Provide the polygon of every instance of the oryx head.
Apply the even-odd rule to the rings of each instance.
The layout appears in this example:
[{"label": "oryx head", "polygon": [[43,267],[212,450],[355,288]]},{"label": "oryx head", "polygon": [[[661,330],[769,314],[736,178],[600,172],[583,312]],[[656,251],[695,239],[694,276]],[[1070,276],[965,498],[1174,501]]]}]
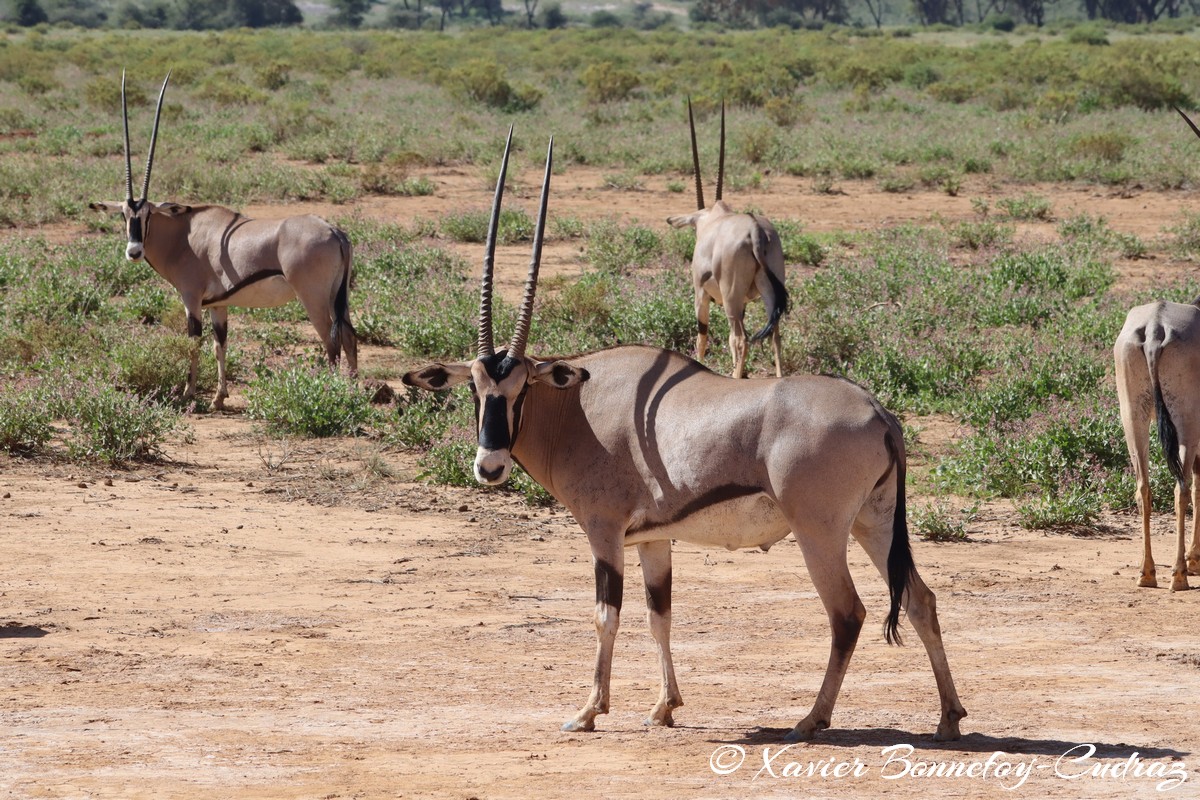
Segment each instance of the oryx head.
[{"label": "oryx head", "polygon": [[147,200],[147,196],[164,96],[170,76],[169,71],[160,90],[140,199],[134,199],[130,149],[129,126],[125,86],[125,74],[123,70],[121,91],[124,131],[124,143],[126,198],[123,202],[103,201],[90,203],[91,209],[122,215],[125,221],[127,236],[126,257],[132,261],[140,261],[144,255],[144,243],[151,213],[174,215],[184,212],[188,207],[172,203],[153,204]]},{"label": "oryx head", "polygon": [[403,384],[433,391],[445,389],[469,382],[475,404],[478,447],[474,465],[475,478],[482,484],[497,485],[508,479],[512,466],[512,446],[520,430],[522,405],[530,384],[539,383],[559,389],[575,386],[588,378],[587,371],[563,361],[538,361],[525,356],[532,315],[545,224],[552,159],[553,138],[548,149],[530,266],[515,332],[507,349],[497,352],[493,345],[492,312],[494,258],[498,222],[512,137],[510,128],[494,197],[484,257],[476,358],[471,361],[448,364],[436,363],[404,375]]},{"label": "oryx head", "polygon": [[667,221],[671,225],[678,228],[693,227],[715,212],[726,213],[732,210],[722,200],[725,156],[725,104],[723,99],[721,108],[719,161],[714,206],[710,209],[706,209],[703,190],[694,118],[690,97],[687,102],[697,204],[697,211],[691,214],[670,216]]}]

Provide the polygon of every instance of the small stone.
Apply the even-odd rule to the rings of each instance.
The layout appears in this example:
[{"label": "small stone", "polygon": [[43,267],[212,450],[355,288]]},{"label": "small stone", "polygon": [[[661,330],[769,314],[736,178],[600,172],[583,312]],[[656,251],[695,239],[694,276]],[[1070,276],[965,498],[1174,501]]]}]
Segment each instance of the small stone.
[{"label": "small stone", "polygon": [[461,512],[466,512],[469,510],[469,506],[465,504],[458,506],[458,511]]},{"label": "small stone", "polygon": [[77,484],[78,488],[82,488],[84,489],[88,488],[88,484],[85,482],[81,481]]}]

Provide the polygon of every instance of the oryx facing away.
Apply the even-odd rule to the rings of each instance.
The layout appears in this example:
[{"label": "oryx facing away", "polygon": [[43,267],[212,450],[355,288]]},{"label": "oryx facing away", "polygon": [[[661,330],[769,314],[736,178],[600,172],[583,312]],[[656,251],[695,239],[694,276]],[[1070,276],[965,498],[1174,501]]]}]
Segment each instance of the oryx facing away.
[{"label": "oryx facing away", "polygon": [[[130,151],[124,72],[122,76],[126,199],[121,202],[91,202],[91,209],[123,215],[127,234],[126,258],[134,262],[144,259],[179,292],[186,311],[189,336],[199,338],[202,332],[201,309],[208,309],[212,323],[218,372],[218,389],[212,405],[219,410],[228,396],[225,363],[229,307],[274,307],[299,298],[325,349],[329,360],[335,367],[343,349],[351,375],[357,372],[357,338],[349,317],[348,296],[351,273],[352,246],[344,233],[319,217],[308,215],[275,220],[255,220],[220,206],[149,202],[147,197],[162,105],[170,74],[165,78],[159,95],[140,200],[134,200]],[[198,352],[193,353],[184,399],[192,399],[196,389]]]},{"label": "oryx facing away", "polygon": [[[733,378],[744,378],[749,345],[771,336],[777,377],[782,377],[780,319],[788,309],[788,295],[785,285],[785,265],[780,237],[771,222],[761,215],[736,213],[722,199],[725,152],[725,109],[722,101],[718,174],[713,208],[706,210],[692,108],[689,98],[688,112],[698,210],[688,215],[673,215],[666,221],[675,228],[695,227],[696,241],[692,261],[692,272],[698,330],[696,358],[703,360],[707,352],[710,302],[714,301],[725,308],[730,327],[729,346],[734,363]],[[761,295],[768,317],[764,327],[747,341],[744,325],[746,304]]]},{"label": "oryx facing away", "polygon": [[964,716],[945,655],[933,595],[916,572],[909,544],[905,507],[905,449],[900,423],[863,389],[846,380],[810,376],[748,382],[717,375],[689,357],[649,346],[621,346],[559,360],[538,360],[525,355],[536,289],[552,162],[552,143],[548,155],[530,268],[514,337],[506,350],[494,350],[492,304],[495,233],[509,151],[506,147],[496,191],[484,260],[476,359],[462,363],[433,364],[404,375],[404,384],[438,391],[469,382],[475,402],[478,446],[473,468],[478,482],[495,486],[507,480],[514,460],[570,510],[587,535],[594,566],[598,647],[592,692],[583,708],[562,727],[569,731],[593,730],[596,716],[608,712],[612,655],[623,601],[625,549],[636,545],[644,577],[650,629],[659,653],[662,690],[645,724],[673,726],[673,710],[683,704],[670,657],[671,541],[677,539],[712,547],[765,549],[793,532],[830,621],[832,644],[825,677],[811,712],[791,729],[789,739],[806,739],[827,726],[866,614],[847,567],[847,539],[853,533],[889,585],[891,603],[884,627],[888,640],[894,642],[904,607],[931,660],[941,704],[938,740],[956,739]]},{"label": "oryx facing away", "polygon": [[1200,575],[1200,513],[1193,522],[1192,545],[1185,558],[1186,522],[1190,490],[1193,507],[1200,508],[1200,484],[1194,477],[1200,466],[1200,360],[1200,298],[1188,304],[1156,302],[1131,308],[1114,347],[1117,389],[1123,428],[1136,479],[1137,499],[1142,518],[1143,556],[1139,587],[1157,587],[1157,577],[1151,549],[1151,497],[1148,444],[1150,420],[1156,419],[1159,438],[1171,473],[1175,477],[1176,553],[1171,582],[1171,591],[1188,590],[1187,574]]}]

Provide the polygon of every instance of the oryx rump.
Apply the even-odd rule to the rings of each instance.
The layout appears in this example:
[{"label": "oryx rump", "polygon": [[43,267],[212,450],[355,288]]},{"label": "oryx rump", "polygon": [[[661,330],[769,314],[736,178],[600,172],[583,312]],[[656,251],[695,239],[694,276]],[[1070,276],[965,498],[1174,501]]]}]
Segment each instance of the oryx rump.
[{"label": "oryx rump", "polygon": [[[777,378],[782,376],[782,358],[779,322],[788,309],[788,295],[785,285],[785,265],[780,237],[771,222],[761,215],[736,213],[722,198],[725,151],[725,110],[722,102],[718,175],[713,208],[706,210],[690,99],[688,109],[698,210],[688,215],[670,216],[667,221],[674,227],[695,227],[696,237],[692,266],[695,309],[698,327],[697,357],[703,361],[707,351],[710,301],[723,306],[730,323],[729,346],[734,363],[733,378],[744,377],[749,344],[771,336]],[[747,341],[743,317],[747,303],[761,296],[768,318],[765,326]]]}]

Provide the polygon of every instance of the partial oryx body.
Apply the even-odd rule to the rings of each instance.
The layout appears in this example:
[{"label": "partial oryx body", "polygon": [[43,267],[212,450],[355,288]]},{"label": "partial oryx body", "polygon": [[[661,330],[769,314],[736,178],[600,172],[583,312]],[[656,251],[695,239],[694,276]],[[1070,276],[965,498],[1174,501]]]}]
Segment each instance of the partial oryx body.
[{"label": "partial oryx body", "polygon": [[[213,326],[219,385],[213,405],[220,410],[228,394],[225,370],[228,307],[274,307],[299,298],[324,346],[330,362],[336,365],[343,349],[352,375],[357,369],[357,339],[347,311],[352,249],[346,234],[321,218],[309,215],[276,220],[254,220],[220,206],[149,202],[147,197],[159,119],[169,74],[160,92],[141,198],[133,199],[127,112],[122,78],[127,193],[124,202],[92,202],[91,208],[124,215],[127,235],[126,257],[133,261],[145,260],[177,290],[185,307],[189,335],[199,338],[202,332],[201,309],[208,309]],[[196,387],[198,353],[193,354],[184,398],[192,398]]]},{"label": "partial oryx body", "polygon": [[[847,538],[853,533],[888,582],[892,602],[884,630],[894,640],[903,605],[929,653],[942,703],[938,738],[957,739],[964,711],[957,696],[944,651],[933,596],[917,574],[909,547],[905,511],[905,451],[900,424],[864,390],[848,381],[820,376],[748,382],[717,376],[692,359],[658,348],[627,345],[561,360],[540,361],[524,355],[533,304],[550,171],[549,155],[534,253],[516,334],[508,350],[494,351],[491,328],[492,234],[485,257],[477,359],[464,363],[431,365],[403,376],[406,384],[436,391],[470,381],[477,408],[478,444],[474,473],[482,484],[503,483],[515,460],[572,512],[587,535],[595,568],[598,646],[593,693],[564,730],[592,730],[596,715],[608,712],[611,662],[623,599],[625,548],[637,546],[645,581],[650,627],[659,651],[662,690],[646,724],[670,726],[681,699],[672,664],[669,640],[671,612],[671,540],[676,538],[709,546],[766,548],[793,532],[830,620],[833,640],[825,678],[813,709],[792,731],[793,738],[805,738],[826,726],[866,613],[847,568]],[[492,220],[498,214],[504,175],[503,165]]]},{"label": "partial oryx body", "polygon": [[[785,265],[780,237],[771,222],[761,215],[736,213],[722,199],[725,140],[724,104],[722,105],[720,151],[715,203],[711,209],[705,208],[694,122],[689,100],[689,119],[698,210],[691,214],[668,217],[668,223],[675,227],[696,227],[696,241],[692,262],[695,308],[698,324],[697,357],[702,360],[707,352],[710,301],[724,306],[730,325],[729,347],[734,363],[733,377],[744,377],[749,344],[771,335],[777,378],[782,376],[780,335],[778,324],[788,307],[788,295],[785,285]],[[747,302],[762,297],[768,317],[767,324],[747,341],[743,317]]]},{"label": "partial oryx body", "polygon": [[1193,505],[1200,509],[1200,483],[1195,482],[1195,473],[1200,470],[1200,401],[1197,397],[1200,376],[1200,297],[1191,304],[1156,302],[1132,308],[1114,346],[1117,387],[1123,427],[1136,478],[1138,503],[1142,518],[1143,560],[1138,586],[1157,587],[1150,535],[1151,500],[1148,441],[1150,420],[1156,419],[1160,440],[1169,468],[1176,480],[1176,556],[1173,568],[1172,591],[1188,589],[1187,573],[1200,574],[1200,514],[1193,522],[1192,546],[1185,556],[1185,531],[1190,489]]}]

